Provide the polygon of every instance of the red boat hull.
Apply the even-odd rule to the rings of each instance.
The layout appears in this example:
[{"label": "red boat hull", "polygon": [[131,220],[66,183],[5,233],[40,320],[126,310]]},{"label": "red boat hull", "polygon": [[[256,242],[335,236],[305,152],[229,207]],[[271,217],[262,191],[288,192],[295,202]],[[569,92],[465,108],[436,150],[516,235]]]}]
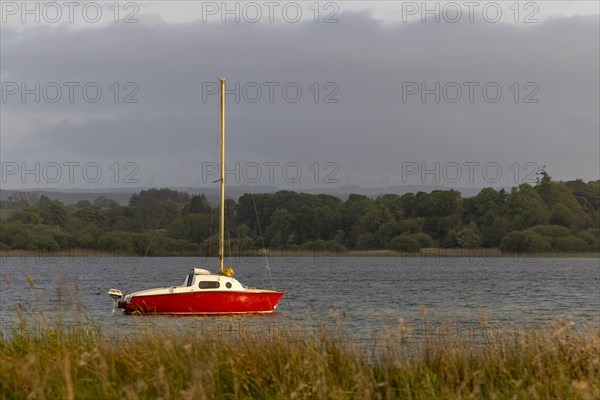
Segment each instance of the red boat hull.
[{"label": "red boat hull", "polygon": [[141,296],[135,296],[124,306],[126,314],[156,314],[179,315],[224,314],[269,313],[274,311],[284,293],[276,291],[254,292],[226,292],[212,291],[210,292],[199,292]]}]

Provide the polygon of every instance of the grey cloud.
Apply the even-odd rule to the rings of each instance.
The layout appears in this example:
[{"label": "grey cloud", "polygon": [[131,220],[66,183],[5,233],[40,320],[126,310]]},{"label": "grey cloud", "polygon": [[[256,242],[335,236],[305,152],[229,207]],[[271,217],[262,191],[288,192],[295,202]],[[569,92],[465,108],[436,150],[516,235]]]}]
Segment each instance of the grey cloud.
[{"label": "grey cloud", "polygon": [[[195,184],[201,160],[213,160],[218,121],[217,95],[202,102],[202,82],[215,81],[218,76],[228,75],[230,89],[237,82],[297,82],[304,91],[299,103],[286,102],[277,90],[274,104],[263,99],[257,103],[237,102],[230,95],[228,105],[228,159],[242,162],[293,161],[307,167],[314,163],[337,162],[342,182],[375,187],[385,175],[391,184],[401,182],[402,162],[498,162],[506,170],[515,162],[546,164],[552,177],[598,179],[599,173],[598,18],[594,17],[557,18],[530,26],[503,24],[407,24],[383,25],[365,13],[342,13],[339,24],[242,24],[162,23],[122,25],[79,31],[41,26],[20,35],[3,26],[2,71],[14,81],[96,81],[106,88],[113,82],[136,82],[139,86],[139,104],[113,103],[108,97],[97,103],[22,104],[14,101],[2,104],[2,112],[28,119],[56,111],[87,115],[79,121],[66,120],[53,124],[41,124],[27,135],[2,124],[2,136],[24,136],[16,145],[1,149],[3,160],[67,159],[77,155],[93,160],[123,158],[138,160],[146,176],[161,176],[161,183]],[[479,90],[475,103],[421,102],[415,96],[403,103],[401,82],[497,82],[504,91],[499,103],[484,102]],[[537,84],[539,104],[523,104],[526,82]],[[322,103],[327,81],[337,84],[339,103]],[[509,86],[520,82],[520,101],[514,104]],[[314,103],[309,86],[320,82],[320,102]],[[497,184],[515,184],[504,179]]]}]

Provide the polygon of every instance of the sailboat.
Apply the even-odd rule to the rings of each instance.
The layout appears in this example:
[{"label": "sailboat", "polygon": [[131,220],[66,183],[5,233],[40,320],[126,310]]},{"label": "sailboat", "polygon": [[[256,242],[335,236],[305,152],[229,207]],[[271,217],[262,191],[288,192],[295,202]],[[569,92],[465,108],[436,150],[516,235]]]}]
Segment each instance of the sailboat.
[{"label": "sailboat", "polygon": [[192,268],[181,286],[164,287],[139,291],[125,295],[119,289],[110,289],[108,294],[114,301],[113,313],[118,308],[123,309],[125,314],[199,315],[208,314],[231,314],[270,313],[274,312],[285,291],[252,288],[242,285],[237,279],[233,278],[234,272],[232,268],[224,266],[225,209],[225,78],[219,78],[221,91],[220,112],[221,148],[220,201],[219,256],[219,272],[214,274],[203,268]]}]

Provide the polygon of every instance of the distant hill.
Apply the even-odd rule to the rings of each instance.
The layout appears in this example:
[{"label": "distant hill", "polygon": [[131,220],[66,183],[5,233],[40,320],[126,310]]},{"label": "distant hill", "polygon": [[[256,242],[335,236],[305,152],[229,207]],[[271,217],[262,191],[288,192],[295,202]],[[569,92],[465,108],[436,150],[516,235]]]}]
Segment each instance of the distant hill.
[{"label": "distant hill", "polygon": [[[46,196],[52,200],[56,199],[66,205],[73,204],[84,199],[92,202],[97,198],[102,196],[115,201],[122,205],[127,205],[131,196],[149,187],[132,187],[130,188],[121,188],[94,190],[90,189],[33,189],[11,190],[0,189],[0,201],[6,201],[11,196],[20,192],[26,192],[35,194],[39,196]],[[284,189],[303,193],[316,194],[331,194],[344,200],[351,194],[360,194],[373,197],[383,194],[399,194],[423,192],[429,193],[435,190],[445,190],[454,189],[460,192],[463,197],[469,197],[477,194],[482,188],[452,188],[439,185],[401,185],[386,187],[365,188],[353,185],[347,185],[334,188],[310,188],[306,189],[288,188]],[[227,186],[227,198],[237,199],[245,193],[272,193],[283,189],[272,186]],[[204,194],[212,204],[218,204],[219,192],[218,187],[169,187],[170,189],[193,194]]]}]

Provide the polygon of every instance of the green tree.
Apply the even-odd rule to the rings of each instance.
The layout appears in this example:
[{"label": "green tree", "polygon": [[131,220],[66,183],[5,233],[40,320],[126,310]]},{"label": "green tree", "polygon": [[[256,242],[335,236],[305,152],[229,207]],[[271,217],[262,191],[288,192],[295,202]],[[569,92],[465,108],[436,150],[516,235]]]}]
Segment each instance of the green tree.
[{"label": "green tree", "polygon": [[25,224],[40,224],[44,223],[43,219],[38,208],[28,208],[22,211],[13,213],[10,218],[10,222],[11,221],[19,222]]},{"label": "green tree", "polygon": [[125,232],[107,232],[98,238],[98,242],[97,245],[98,249],[117,252],[122,253],[129,255],[133,255],[136,253],[135,248],[135,233]]},{"label": "green tree", "polygon": [[582,208],[590,213],[594,210],[600,210],[600,180],[585,182],[580,179],[572,181],[569,181],[565,183]]},{"label": "green tree", "polygon": [[541,171],[537,174],[536,181],[536,188],[541,197],[546,203],[546,204],[551,205],[552,203],[551,196],[552,198],[551,187],[551,182],[552,184],[551,178],[545,169],[545,166],[542,166]]},{"label": "green tree", "polygon": [[337,253],[344,252],[348,249],[343,245],[334,240],[330,240],[326,242],[325,243],[325,250]]},{"label": "green tree", "polygon": [[499,247],[503,237],[510,232],[510,223],[507,216],[499,216],[494,218],[493,218],[491,222],[487,223],[482,222],[479,226],[480,235],[481,239],[481,245],[484,247]]},{"label": "green tree", "polygon": [[416,216],[425,218],[424,231],[435,239],[440,239],[446,236],[451,229],[457,229],[461,223],[463,210],[462,205],[462,201],[460,193],[454,190],[449,190],[445,191],[435,190],[428,195],[421,192],[416,195],[418,201],[415,207]]},{"label": "green tree", "polygon": [[39,207],[39,213],[43,220],[44,224],[51,225],[60,226],[64,226],[68,222],[70,215],[63,206],[55,202],[51,202]]},{"label": "green tree", "polygon": [[[600,229],[587,229],[589,230],[582,231],[575,234],[574,236],[583,240],[593,249],[593,245],[599,241],[600,237]],[[593,251],[597,251],[599,250],[595,250]]]},{"label": "green tree", "polygon": [[394,194],[387,194],[379,196],[376,200],[376,203],[378,203],[383,207],[388,210],[390,214],[394,221],[398,222],[402,220],[405,215],[403,207],[403,203],[401,199],[398,195]]},{"label": "green tree", "polygon": [[92,204],[96,207],[103,208],[109,208],[117,206],[119,206],[119,204],[115,201],[104,196],[99,196],[94,200],[94,204]]},{"label": "green tree", "polygon": [[513,219],[512,225],[514,229],[522,230],[535,225],[547,224],[550,219],[550,211],[538,192],[530,184],[521,184],[516,188],[512,188],[511,192],[508,196],[507,201],[508,210]]},{"label": "green tree", "polygon": [[472,221],[469,225],[457,232],[457,242],[460,247],[467,248],[475,248],[480,247],[481,242],[478,229],[475,223]]},{"label": "green tree", "polygon": [[192,197],[190,202],[188,206],[184,209],[184,213],[191,213],[191,214],[195,213],[206,214],[211,213],[212,209],[209,203],[204,194],[200,194],[202,195],[197,195]]},{"label": "green tree", "polygon": [[458,236],[458,232],[454,229],[450,229],[445,237],[441,241],[441,243],[442,247],[447,248],[455,248],[459,247]]},{"label": "green tree", "polygon": [[582,207],[587,201],[582,203],[573,193],[573,189],[583,189],[583,193],[586,193],[585,184],[581,185],[583,182],[575,182],[575,184],[570,186],[562,182],[553,182],[543,167],[538,177],[536,189],[548,207],[552,210],[551,221],[554,224],[563,225],[577,231],[583,229],[591,224],[593,215],[587,207]]},{"label": "green tree", "polygon": [[356,243],[361,235],[365,233],[369,233],[371,238],[367,248],[380,248],[385,246],[385,238],[380,235],[386,231],[380,231],[381,227],[391,220],[393,220],[392,216],[389,210],[379,204],[374,203],[370,203],[368,207],[364,210],[364,214],[357,219],[351,228],[351,237]]},{"label": "green tree", "polygon": [[129,205],[135,207],[144,207],[149,202],[155,202],[157,203],[169,200],[173,202],[182,204],[190,201],[190,195],[185,192],[180,192],[166,188],[156,189],[143,190],[139,194],[135,194],[130,198]]},{"label": "green tree", "polygon": [[98,227],[104,229],[108,229],[110,220],[106,212],[98,207],[88,207],[76,211],[74,215],[78,218],[85,223],[91,223]]},{"label": "green tree", "polygon": [[283,248],[288,246],[290,237],[294,232],[294,228],[295,222],[293,217],[287,209],[277,209],[274,213],[270,225],[266,228],[265,237],[266,243],[273,247]]},{"label": "green tree", "polygon": [[387,246],[389,249],[400,252],[412,253],[420,251],[420,246],[418,241],[408,235],[404,234],[396,237],[389,242]]},{"label": "green tree", "polygon": [[75,208],[78,209],[82,209],[90,207],[92,207],[92,203],[88,200],[80,200],[75,204]]},{"label": "green tree", "polygon": [[468,224],[469,222],[474,221],[480,229],[482,234],[482,244],[488,247],[498,245],[501,238],[506,232],[499,238],[496,238],[492,231],[486,231],[485,227],[489,227],[493,230],[497,225],[502,223],[501,219],[503,218],[506,212],[506,194],[503,190],[497,191],[492,188],[484,188],[475,196],[465,199],[463,203],[465,210],[464,222]]},{"label": "green tree", "polygon": [[431,248],[435,246],[435,242],[434,241],[430,236],[423,232],[420,232],[409,235],[412,239],[416,240],[419,244],[420,248]]},{"label": "green tree", "polygon": [[582,239],[571,235],[571,236],[564,237],[556,239],[554,245],[554,249],[558,251],[565,252],[590,252],[590,246]]},{"label": "green tree", "polygon": [[319,251],[323,251],[326,249],[326,245],[325,241],[318,239],[320,240],[309,241],[305,242],[302,246],[302,248],[306,250]]},{"label": "green tree", "polygon": [[382,247],[392,239],[400,234],[406,232],[401,229],[400,224],[393,219],[390,220],[379,225],[378,231],[374,234],[378,242],[383,244]]},{"label": "green tree", "polygon": [[555,225],[538,225],[527,229],[530,231],[532,231],[547,238],[555,238],[566,237],[571,235],[571,230],[563,226]]},{"label": "green tree", "polygon": [[513,231],[508,234],[502,239],[500,247],[501,251],[505,252],[524,253],[532,253],[551,250],[551,245],[544,237],[532,231]]},{"label": "green tree", "polygon": [[398,224],[399,233],[414,233],[423,232],[425,225],[425,218],[411,218],[402,220]]}]

